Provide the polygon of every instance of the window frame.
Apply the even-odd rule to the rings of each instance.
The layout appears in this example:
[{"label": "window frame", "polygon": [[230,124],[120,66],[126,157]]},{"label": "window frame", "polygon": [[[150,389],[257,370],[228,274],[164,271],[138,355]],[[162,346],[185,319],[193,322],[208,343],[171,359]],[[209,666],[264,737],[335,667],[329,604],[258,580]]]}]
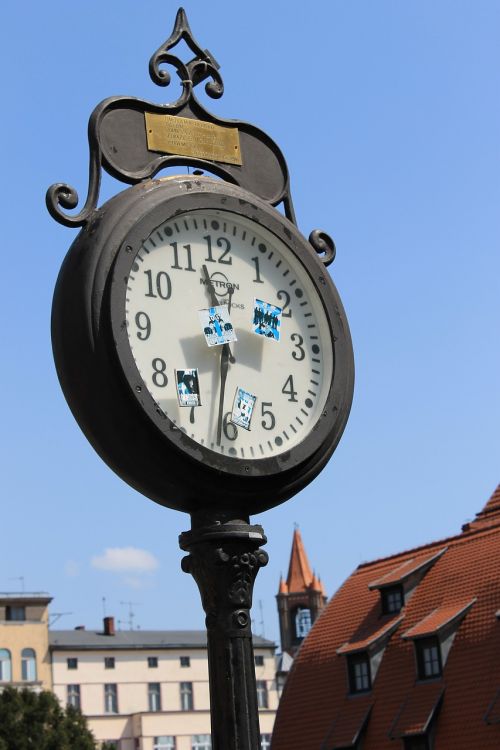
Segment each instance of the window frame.
[{"label": "window frame", "polygon": [[78,669],[78,657],[67,657],[66,660],[66,665],[68,670],[74,670]]},{"label": "window frame", "polygon": [[21,678],[23,682],[37,682],[37,666],[36,653],[34,649],[29,647],[27,648],[23,648],[21,652]]},{"label": "window frame", "polygon": [[[26,621],[26,605],[6,605],[6,621],[13,622],[17,622]],[[22,615],[20,616],[12,616],[14,615]]]},{"label": "window frame", "polygon": [[[293,636],[295,642],[301,642],[308,634],[312,627],[312,613],[310,607],[299,605],[293,610]],[[300,619],[306,620],[308,622],[304,628],[304,623],[300,623]]]},{"label": "window frame", "polygon": [[[415,639],[414,644],[416,653],[417,671],[418,679],[424,681],[441,678],[443,674],[443,662],[441,650],[441,643],[438,635],[433,635]],[[432,649],[435,649],[437,658],[426,659],[426,653]],[[437,672],[433,665],[433,672],[427,673],[427,664],[435,665],[437,662]]]},{"label": "window frame", "polygon": [[[382,614],[398,614],[405,605],[404,589],[402,584],[393,584],[395,585],[388,586],[381,589]],[[398,594],[400,605],[396,607],[391,606],[390,599]]]},{"label": "window frame", "polygon": [[197,735],[191,735],[191,750],[211,750],[212,746],[211,741],[211,734],[199,734]]},{"label": "window frame", "polygon": [[[363,651],[347,655],[347,665],[349,689],[349,694],[362,694],[370,692],[372,688],[371,661],[368,652]],[[361,665],[366,666],[366,674],[356,674],[356,668]],[[357,684],[361,681],[364,683],[366,677],[367,686],[360,686]]]},{"label": "window frame", "polygon": [[194,700],[193,681],[182,681],[179,683],[180,701],[180,711],[190,711],[194,710]]},{"label": "window frame", "polygon": [[260,666],[258,667],[264,666],[264,656],[262,655],[258,654],[254,656],[255,667],[256,666]]},{"label": "window frame", "polygon": [[162,711],[161,684],[160,682],[152,682],[147,684],[148,702],[148,711],[154,713]]},{"label": "window frame", "polygon": [[[118,687],[117,683],[105,683],[103,687],[104,687],[104,713],[108,715],[115,715],[119,714],[118,697]],[[111,708],[109,708],[108,700],[112,701],[111,702]]]},{"label": "window frame", "polygon": [[147,659],[148,668],[158,668],[158,662],[159,664],[158,657],[156,656],[148,656]]},{"label": "window frame", "polygon": [[191,657],[186,655],[183,655],[179,656],[179,663],[181,668],[187,668],[191,666],[191,660],[190,662]]},{"label": "window frame", "polygon": [[77,710],[81,711],[81,688],[80,684],[71,683],[66,685],[66,701],[67,705],[70,705]]},{"label": "window frame", "polygon": [[269,709],[269,693],[268,689],[267,680],[256,680],[257,705],[259,709]]},{"label": "window frame", "polygon": [[[176,750],[176,737],[172,735],[162,735],[153,737],[153,750]],[[162,740],[166,739],[168,744],[164,744]]]},{"label": "window frame", "polygon": [[[6,648],[0,648],[0,683],[6,683],[12,681],[12,655],[10,650]],[[6,669],[8,677],[3,675],[4,669],[3,664],[7,665]],[[1,655],[5,655],[4,659]]]},{"label": "window frame", "polygon": [[116,664],[114,656],[108,656],[104,657],[104,668],[107,669],[115,669],[115,664]]}]

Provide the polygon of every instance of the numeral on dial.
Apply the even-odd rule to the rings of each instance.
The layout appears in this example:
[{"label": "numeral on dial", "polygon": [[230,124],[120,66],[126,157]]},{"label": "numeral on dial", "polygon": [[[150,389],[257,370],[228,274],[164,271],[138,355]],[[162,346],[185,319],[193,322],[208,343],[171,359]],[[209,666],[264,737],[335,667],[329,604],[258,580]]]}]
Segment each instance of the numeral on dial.
[{"label": "numeral on dial", "polygon": [[[143,271],[147,277],[147,284],[148,290],[145,296],[148,297],[159,297],[164,300],[168,300],[171,296],[172,288],[170,277],[166,272],[162,271],[157,273],[153,283],[153,274],[151,270]],[[154,288],[157,290],[155,295]]]},{"label": "numeral on dial", "polygon": [[256,283],[263,283],[263,282],[260,276],[260,272],[259,259],[258,257],[254,257],[250,260],[254,261],[256,273],[256,278],[252,280]]},{"label": "numeral on dial", "polygon": [[231,412],[227,411],[224,416],[222,425],[224,434],[227,440],[234,441],[238,435],[238,431],[237,426],[233,424],[230,420]]},{"label": "numeral on dial", "polygon": [[148,315],[144,312],[140,311],[135,316],[135,322],[138,329],[137,336],[140,340],[146,340],[149,338],[151,331],[151,322]]},{"label": "numeral on dial", "polygon": [[294,342],[294,346],[299,351],[292,351],[292,357],[297,361],[302,361],[305,357],[305,351],[302,345],[304,342],[303,337],[297,333],[293,333],[291,336],[291,341]]},{"label": "numeral on dial", "polygon": [[281,392],[284,394],[289,396],[288,401],[293,402],[297,402],[296,396],[298,392],[295,389],[294,391],[293,376],[290,374],[284,384]]},{"label": "numeral on dial", "polygon": [[166,362],[160,358],[156,358],[152,360],[153,375],[152,376],[153,383],[158,387],[165,387],[168,383],[168,378],[166,372]]},{"label": "numeral on dial", "polygon": [[277,291],[277,297],[280,302],[283,297],[285,301],[282,307],[282,317],[292,318],[292,311],[287,309],[290,304],[290,296],[287,291],[283,290]]},{"label": "numeral on dial", "polygon": [[264,418],[261,423],[262,427],[267,430],[271,430],[275,427],[276,421],[275,417],[272,411],[271,411],[265,407],[272,407],[272,402],[261,402],[261,414]]},{"label": "numeral on dial", "polygon": [[202,238],[207,241],[207,250],[208,256],[206,259],[207,262],[217,262],[223,264],[232,265],[232,257],[225,259],[226,255],[231,251],[231,245],[228,239],[224,237],[221,237],[216,240],[216,245],[224,251],[222,253],[216,261],[215,260],[212,253],[212,239],[210,235],[207,235]]},{"label": "numeral on dial", "polygon": [[187,244],[182,246],[185,251],[186,249],[187,259],[187,265],[184,269],[179,265],[178,250],[178,242],[173,242],[169,245],[173,248],[174,254],[174,263],[171,267],[174,269],[177,269],[189,271],[195,271],[192,265],[191,254],[191,245]]}]

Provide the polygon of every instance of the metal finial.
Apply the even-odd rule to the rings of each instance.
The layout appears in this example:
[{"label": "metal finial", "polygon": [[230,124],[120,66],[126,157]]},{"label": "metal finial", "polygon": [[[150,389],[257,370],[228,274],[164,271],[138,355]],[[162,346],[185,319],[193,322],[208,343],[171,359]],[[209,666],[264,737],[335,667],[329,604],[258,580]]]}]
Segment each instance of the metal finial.
[{"label": "metal finial", "polygon": [[[150,78],[159,86],[168,86],[172,80],[169,72],[159,66],[167,64],[175,68],[183,87],[183,94],[181,99],[189,97],[193,87],[211,76],[214,80],[206,84],[205,89],[208,96],[215,99],[220,98],[224,90],[223,81],[218,71],[220,66],[210,52],[200,46],[192,34],[186,14],[183,8],[178,9],[173,30],[166,42],[158,48],[151,58],[149,64]],[[196,56],[191,60],[185,63],[170,52],[182,39]]]}]

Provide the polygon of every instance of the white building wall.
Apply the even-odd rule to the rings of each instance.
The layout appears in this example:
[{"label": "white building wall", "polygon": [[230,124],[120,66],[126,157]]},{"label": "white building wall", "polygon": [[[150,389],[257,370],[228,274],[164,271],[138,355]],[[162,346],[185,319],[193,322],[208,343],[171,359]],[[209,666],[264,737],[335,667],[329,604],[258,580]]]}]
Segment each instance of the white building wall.
[{"label": "white building wall", "polygon": [[[81,710],[88,720],[89,726],[98,740],[120,740],[119,750],[153,750],[153,738],[162,735],[176,736],[176,750],[191,750],[191,737],[196,734],[210,734],[210,710],[207,653],[205,649],[159,649],[59,650],[52,651],[53,689],[63,706],[67,700],[67,686],[74,683],[80,686]],[[268,708],[260,711],[261,733],[271,734],[278,702],[275,679],[275,664],[273,651],[255,648],[255,653],[264,656],[264,666],[256,666],[256,680],[265,680],[268,687]],[[107,683],[117,684],[118,715],[105,714],[104,686]],[[149,712],[148,699],[148,683],[160,683],[161,695],[161,712]],[[193,711],[181,711],[180,682],[191,682],[193,686]],[[115,669],[104,668],[104,657],[114,657]],[[158,657],[158,668],[148,667],[147,656]],[[180,667],[180,656],[190,657],[190,667]],[[77,658],[77,669],[68,669],[67,658]]]}]

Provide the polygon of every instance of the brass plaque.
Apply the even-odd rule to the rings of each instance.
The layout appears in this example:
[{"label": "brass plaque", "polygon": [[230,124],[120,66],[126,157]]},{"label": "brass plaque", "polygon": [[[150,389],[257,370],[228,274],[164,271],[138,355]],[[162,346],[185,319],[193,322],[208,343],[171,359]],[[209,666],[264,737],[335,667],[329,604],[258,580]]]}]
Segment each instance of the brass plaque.
[{"label": "brass plaque", "polygon": [[145,113],[145,119],[148,149],[153,151],[201,158],[231,164],[241,165],[242,162],[238,129],[233,127],[224,127],[207,122],[181,117],[164,114]]}]

